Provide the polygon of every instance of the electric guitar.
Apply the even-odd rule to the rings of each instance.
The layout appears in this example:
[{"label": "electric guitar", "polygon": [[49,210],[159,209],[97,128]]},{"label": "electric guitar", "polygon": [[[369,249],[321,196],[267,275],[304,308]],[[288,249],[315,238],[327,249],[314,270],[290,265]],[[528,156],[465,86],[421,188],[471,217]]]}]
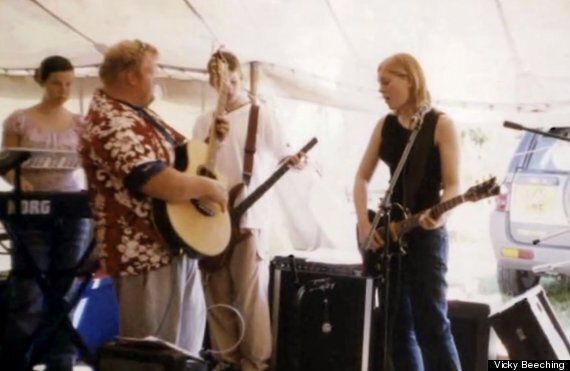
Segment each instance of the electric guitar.
[{"label": "electric guitar", "polygon": [[[251,234],[249,231],[241,232],[240,225],[240,221],[245,212],[267,192],[291,167],[287,162],[282,165],[265,181],[241,202],[230,210],[231,228],[231,237],[228,246],[220,255],[212,257],[207,257],[199,261],[200,268],[204,271],[209,272],[215,272],[227,264],[233,253],[236,245],[248,238]],[[240,183],[231,189],[229,195],[229,205],[233,205],[243,189],[244,184]],[[306,154],[318,142],[317,138],[312,138],[296,155]]]},{"label": "electric guitar", "polygon": [[[228,211],[222,211],[221,207],[213,202],[201,199],[194,199],[183,202],[167,202],[162,200],[154,199],[152,204],[153,219],[155,226],[170,247],[177,253],[181,250],[194,258],[198,258],[218,255],[224,250],[230,241],[231,231],[231,223]],[[208,177],[227,184],[225,178],[216,171],[216,160],[218,144],[215,123],[211,124],[207,143],[197,140],[190,140],[175,148],[175,159],[174,168],[188,175],[195,175]],[[213,77],[214,84],[218,87],[218,101],[212,117],[216,117],[224,113],[228,96],[228,65],[220,53],[219,57],[215,58],[210,71]]]},{"label": "electric guitar", "polygon": [[[391,210],[390,217],[392,221],[386,231],[385,219],[381,219],[380,225],[377,229],[378,234],[384,239],[387,234],[390,239],[390,247],[391,251],[398,251],[395,249],[401,249],[405,251],[405,244],[402,240],[404,235],[414,229],[420,227],[419,220],[424,211],[411,215],[402,205],[395,203]],[[435,219],[439,218],[442,214],[454,208],[467,201],[474,202],[499,194],[500,190],[500,186],[496,183],[496,178],[493,177],[488,180],[480,184],[475,185],[468,189],[465,193],[438,204],[430,208],[430,216]],[[359,242],[359,249],[363,259],[363,266],[364,274],[368,276],[377,276],[381,273],[383,268],[382,255],[382,250],[365,250],[363,246]],[[368,218],[372,222],[376,215],[374,211],[368,209]]]}]

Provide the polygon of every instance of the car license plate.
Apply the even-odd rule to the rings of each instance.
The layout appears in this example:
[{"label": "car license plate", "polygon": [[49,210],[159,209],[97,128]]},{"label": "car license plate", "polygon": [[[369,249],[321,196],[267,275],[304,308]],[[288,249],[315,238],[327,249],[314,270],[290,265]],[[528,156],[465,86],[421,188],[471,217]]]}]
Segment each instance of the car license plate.
[{"label": "car license plate", "polygon": [[556,203],[555,205],[557,187],[553,186],[538,184],[515,184],[512,191],[511,208],[511,219],[518,221],[530,221],[536,223],[550,223],[550,219],[555,212]]}]

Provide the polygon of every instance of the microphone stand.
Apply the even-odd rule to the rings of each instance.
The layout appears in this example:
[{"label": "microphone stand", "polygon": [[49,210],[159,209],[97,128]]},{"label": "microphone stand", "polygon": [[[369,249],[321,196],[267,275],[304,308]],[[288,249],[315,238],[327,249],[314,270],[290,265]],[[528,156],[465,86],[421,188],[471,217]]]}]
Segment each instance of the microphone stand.
[{"label": "microphone stand", "polygon": [[[557,268],[567,266],[565,265],[570,265],[570,260],[554,263],[548,263],[539,265],[532,268],[532,272],[535,273],[549,272],[550,273],[557,273]],[[555,232],[540,239],[536,239],[532,241],[532,245],[537,245],[542,242],[553,238],[570,232],[570,227],[560,230]]]},{"label": "microphone stand", "polygon": [[570,227],[566,227],[562,229],[552,233],[551,234],[541,238],[533,240],[532,243],[533,245],[537,245],[540,243],[553,238],[570,232]]},{"label": "microphone stand", "polygon": [[570,138],[568,137],[563,136],[546,132],[541,130],[529,128],[519,124],[509,121],[504,121],[503,126],[510,129],[517,130],[521,130],[530,132],[538,134],[544,136],[549,137],[568,142],[570,142]]},{"label": "microphone stand", "polygon": [[389,226],[391,222],[392,201],[391,200],[394,189],[399,178],[404,168],[414,143],[422,125],[425,114],[429,111],[429,107],[421,107],[416,114],[412,115],[413,128],[398,164],[390,180],[389,185],[381,201],[376,214],[371,224],[371,230],[364,243],[364,251],[370,251],[370,247],[375,233],[382,219],[384,222],[384,236],[382,236],[384,243],[381,257],[383,270],[380,275],[380,279],[383,284],[384,298],[380,304],[383,321],[383,371],[387,371],[391,370],[389,359],[390,339],[389,329],[390,321],[389,316],[390,290],[391,256],[398,252],[391,253],[391,239]]}]

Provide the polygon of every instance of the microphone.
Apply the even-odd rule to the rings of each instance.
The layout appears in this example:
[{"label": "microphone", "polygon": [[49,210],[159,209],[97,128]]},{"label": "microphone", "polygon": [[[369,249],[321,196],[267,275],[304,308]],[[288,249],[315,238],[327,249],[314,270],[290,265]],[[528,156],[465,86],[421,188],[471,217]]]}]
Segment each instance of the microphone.
[{"label": "microphone", "polygon": [[507,128],[515,130],[523,130],[524,127],[522,125],[509,121],[504,121],[503,125],[506,129]]},{"label": "microphone", "polygon": [[31,154],[29,151],[15,150],[11,150],[7,149],[0,152],[0,175],[3,175],[14,168],[20,165],[28,159],[30,158]]}]

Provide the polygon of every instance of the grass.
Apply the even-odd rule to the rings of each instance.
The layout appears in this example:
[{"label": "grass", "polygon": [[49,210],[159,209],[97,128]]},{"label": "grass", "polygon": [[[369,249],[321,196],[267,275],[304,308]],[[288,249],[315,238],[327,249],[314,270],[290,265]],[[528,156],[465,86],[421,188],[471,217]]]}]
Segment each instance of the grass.
[{"label": "grass", "polygon": [[552,306],[558,318],[561,323],[562,327],[566,329],[568,334],[570,331],[570,278],[566,277],[562,278],[558,277],[543,277],[540,283],[545,289]]}]

